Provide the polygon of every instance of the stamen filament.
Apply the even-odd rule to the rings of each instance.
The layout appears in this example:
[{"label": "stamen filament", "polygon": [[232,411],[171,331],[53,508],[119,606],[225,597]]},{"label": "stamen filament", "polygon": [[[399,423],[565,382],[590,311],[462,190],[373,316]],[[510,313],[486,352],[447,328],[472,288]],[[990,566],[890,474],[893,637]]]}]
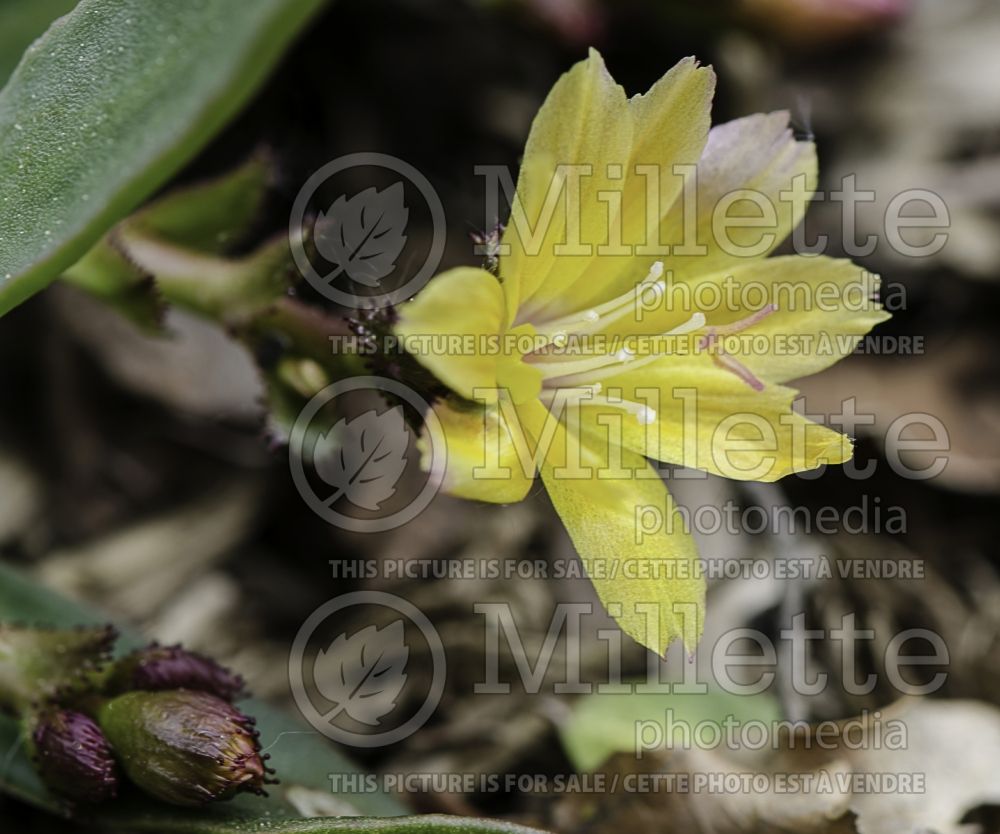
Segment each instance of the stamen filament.
[{"label": "stamen filament", "polygon": [[729,355],[721,352],[711,354],[712,360],[717,366],[734,374],[750,387],[757,391],[762,391],[766,385],[757,377],[743,364]]},{"label": "stamen filament", "polygon": [[[595,394],[592,398],[580,399],[580,406],[601,406],[619,409],[634,416],[641,425],[649,425],[657,420],[657,411],[649,406],[629,400],[620,398],[613,399]],[[542,390],[541,397],[542,401],[545,405],[550,406],[557,392],[553,389]],[[601,390],[599,385],[596,390]]]},{"label": "stamen filament", "polygon": [[705,338],[706,340],[712,336],[723,336],[732,335],[743,331],[761,322],[773,313],[777,311],[777,307],[774,303],[769,303],[759,310],[752,314],[735,322],[725,325],[718,325],[710,328]]},{"label": "stamen filament", "polygon": [[591,332],[617,320],[634,308],[636,300],[651,284],[657,288],[657,292],[662,293],[666,285],[662,278],[664,267],[662,261],[655,261],[645,278],[625,293],[616,298],[589,309],[551,320],[537,326],[536,329],[539,334],[556,337],[561,334]]},{"label": "stamen filament", "polygon": [[[601,356],[575,362],[567,362],[531,363],[541,370],[546,377],[546,387],[565,386],[574,387],[581,383],[595,382],[628,371],[639,369],[661,358],[664,354],[655,352],[639,358],[626,347],[614,354]],[[701,329],[705,324],[704,314],[697,312],[686,322],[659,335],[658,340],[687,334]]]},{"label": "stamen filament", "polygon": [[[543,397],[551,400],[553,390],[564,387],[593,387],[595,396],[601,387],[601,380],[641,369],[663,357],[666,353],[654,351],[638,358],[635,351],[627,346],[613,353],[577,359],[561,359],[549,350],[553,345],[561,346],[572,338],[579,338],[606,328],[633,312],[641,294],[652,286],[658,294],[665,292],[666,284],[662,278],[664,271],[663,262],[657,260],[650,268],[645,278],[621,296],[589,309],[551,320],[536,327],[536,332],[547,339],[545,346],[526,355],[525,359],[543,374]],[[734,322],[708,327],[695,346],[698,351],[710,350],[713,363],[734,374],[755,390],[763,390],[764,384],[745,365],[723,351],[720,343],[723,337],[739,333],[758,324],[776,311],[778,307],[771,302],[759,310]],[[706,316],[700,311],[694,313],[687,321],[655,337],[661,339],[689,334],[706,327]],[[604,404],[622,408],[637,415],[641,422],[648,416],[646,407],[626,401],[616,402],[594,397]]]},{"label": "stamen filament", "polygon": [[767,305],[757,312],[734,323],[709,328],[707,333],[699,341],[699,350],[713,349],[711,355],[712,361],[717,366],[734,374],[749,386],[757,391],[763,390],[765,385],[752,371],[739,361],[725,352],[721,346],[715,347],[719,341],[719,337],[736,334],[760,322],[777,310],[777,306],[773,303]]}]

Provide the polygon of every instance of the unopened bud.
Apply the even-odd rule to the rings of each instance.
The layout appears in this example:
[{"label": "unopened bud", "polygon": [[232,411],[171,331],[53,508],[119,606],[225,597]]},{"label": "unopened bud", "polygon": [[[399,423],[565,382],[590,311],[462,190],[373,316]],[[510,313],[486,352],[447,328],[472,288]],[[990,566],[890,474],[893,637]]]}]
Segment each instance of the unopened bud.
[{"label": "unopened bud", "polygon": [[24,713],[32,704],[57,697],[66,697],[91,685],[91,676],[108,661],[117,633],[112,626],[88,627],[67,630],[28,627],[19,625],[1,624],[0,629],[0,707]]},{"label": "unopened bud", "polygon": [[43,709],[31,719],[29,725],[29,744],[41,779],[53,793],[72,800],[96,803],[112,798],[116,795],[118,786],[117,767],[108,741],[96,723],[85,714],[73,710],[54,708]]},{"label": "unopened bud", "polygon": [[106,686],[108,692],[118,694],[134,690],[158,691],[173,689],[188,689],[211,693],[227,701],[232,701],[240,697],[244,689],[244,679],[211,659],[184,649],[180,646],[161,646],[153,644],[125,657],[115,663]]},{"label": "unopened bud", "polygon": [[260,753],[257,733],[253,728],[253,721],[227,702],[209,693],[186,690],[170,690],[157,692],[129,692],[105,702],[98,711],[98,723],[111,743],[126,775],[144,791],[168,803],[185,806],[195,806],[214,801],[229,799],[241,792],[264,794],[264,785],[273,781]]}]

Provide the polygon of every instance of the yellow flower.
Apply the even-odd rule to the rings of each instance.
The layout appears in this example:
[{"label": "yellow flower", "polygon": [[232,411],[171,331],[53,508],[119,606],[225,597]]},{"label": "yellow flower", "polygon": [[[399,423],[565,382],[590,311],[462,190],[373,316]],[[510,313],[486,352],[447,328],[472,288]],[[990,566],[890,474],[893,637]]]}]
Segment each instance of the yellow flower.
[{"label": "yellow flower", "polygon": [[705,590],[696,549],[651,459],[739,479],[768,481],[851,457],[851,440],[792,411],[796,391],[783,383],[821,370],[852,352],[865,333],[887,316],[873,298],[878,279],[846,261],[820,257],[766,257],[798,224],[817,182],[814,146],[794,139],[785,113],[755,115],[709,129],[714,73],[688,58],[673,68],[644,95],[628,99],[594,51],[558,81],[538,114],[529,135],[496,275],[480,268],[460,267],[437,276],[414,300],[400,307],[396,332],[424,366],[457,395],[434,405],[446,438],[447,461],[431,460],[424,437],[425,467],[444,466],[444,488],[459,496],[504,504],[526,497],[537,469],[605,607],[632,638],[661,653],[678,636],[692,650],[702,631]]}]

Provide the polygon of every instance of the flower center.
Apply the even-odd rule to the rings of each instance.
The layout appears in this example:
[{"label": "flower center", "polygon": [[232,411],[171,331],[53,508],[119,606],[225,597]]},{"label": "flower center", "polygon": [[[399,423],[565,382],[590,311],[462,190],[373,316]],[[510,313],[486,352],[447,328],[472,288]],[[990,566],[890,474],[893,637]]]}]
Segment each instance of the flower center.
[{"label": "flower center", "polygon": [[[621,337],[615,338],[608,327],[635,313],[639,301],[649,310],[666,292],[663,263],[656,260],[643,280],[626,293],[606,303],[538,325],[535,331],[548,341],[544,346],[524,356],[524,362],[542,373],[542,401],[550,405],[559,388],[590,388],[586,403],[612,407],[633,414],[642,425],[656,421],[656,412],[648,406],[618,397],[602,395],[603,381],[623,373],[638,370],[674,352],[671,348],[676,338],[704,331],[695,344],[695,351],[707,351],[716,366],[732,373],[756,391],[763,390],[764,384],[750,369],[724,350],[722,339],[757,325],[778,309],[773,303],[737,321],[724,325],[708,326],[705,314],[698,310],[682,323],[658,335],[638,337],[630,343]],[[613,347],[595,355],[586,355],[590,343]],[[566,358],[569,348],[575,345],[584,358]],[[638,343],[652,347],[640,356],[632,345]]]}]

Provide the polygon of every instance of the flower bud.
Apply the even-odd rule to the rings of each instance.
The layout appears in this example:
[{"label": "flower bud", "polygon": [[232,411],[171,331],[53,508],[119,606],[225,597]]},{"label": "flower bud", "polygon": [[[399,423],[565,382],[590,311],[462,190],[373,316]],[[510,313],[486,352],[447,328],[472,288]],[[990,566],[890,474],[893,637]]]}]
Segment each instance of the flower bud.
[{"label": "flower bud", "polygon": [[157,692],[130,692],[106,701],[97,712],[98,722],[114,749],[121,767],[129,778],[144,791],[168,803],[185,806],[195,806],[232,797],[246,791],[262,794],[272,771],[264,765],[252,720],[225,701],[209,693],[186,690],[168,690]]},{"label": "flower bud", "polygon": [[117,633],[112,626],[86,627],[66,630],[28,627],[19,625],[0,624],[0,708],[23,713],[36,702],[57,697],[66,697],[92,684],[91,676],[107,662]]},{"label": "flower bud", "polygon": [[106,688],[108,692],[118,694],[133,690],[158,691],[172,689],[189,689],[211,693],[227,701],[233,701],[242,695],[244,687],[244,679],[211,659],[184,649],[180,646],[160,646],[154,643],[148,647],[138,650],[116,662],[108,680]]},{"label": "flower bud", "polygon": [[116,796],[118,784],[117,767],[108,741],[96,723],[84,714],[70,709],[45,708],[34,716],[29,723],[29,743],[38,772],[46,786],[54,793],[72,800],[97,803]]}]

